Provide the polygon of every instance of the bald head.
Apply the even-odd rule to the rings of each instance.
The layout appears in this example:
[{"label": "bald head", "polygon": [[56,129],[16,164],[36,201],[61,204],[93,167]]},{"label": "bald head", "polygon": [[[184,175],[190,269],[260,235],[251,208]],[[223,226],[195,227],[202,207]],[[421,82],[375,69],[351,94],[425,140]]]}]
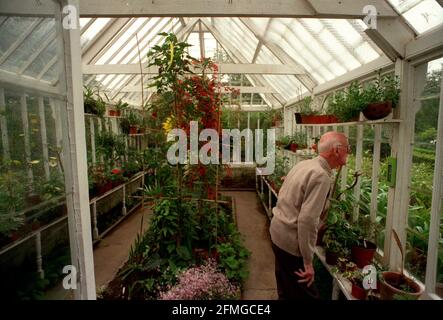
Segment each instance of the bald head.
[{"label": "bald head", "polygon": [[318,146],[318,150],[319,154],[326,153],[330,152],[335,146],[345,144],[347,143],[347,138],[343,133],[334,131],[330,131],[322,135],[319,142]]}]

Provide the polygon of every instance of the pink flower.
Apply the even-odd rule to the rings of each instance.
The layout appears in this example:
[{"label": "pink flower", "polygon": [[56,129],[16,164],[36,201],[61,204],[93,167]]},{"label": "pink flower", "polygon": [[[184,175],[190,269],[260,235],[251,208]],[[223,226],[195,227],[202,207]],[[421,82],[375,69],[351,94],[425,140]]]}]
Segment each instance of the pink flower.
[{"label": "pink flower", "polygon": [[181,273],[178,277],[178,281],[177,285],[168,288],[167,292],[161,292],[159,298],[162,300],[203,300],[226,299],[236,299],[239,295],[239,287],[231,283],[225,275],[217,270],[217,264],[215,260],[209,259],[206,264],[188,269]]}]

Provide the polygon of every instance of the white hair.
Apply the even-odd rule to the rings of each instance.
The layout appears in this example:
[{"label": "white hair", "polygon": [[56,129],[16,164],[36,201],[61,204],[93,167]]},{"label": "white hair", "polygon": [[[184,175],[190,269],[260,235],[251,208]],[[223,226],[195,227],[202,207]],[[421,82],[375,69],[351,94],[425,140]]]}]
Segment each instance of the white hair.
[{"label": "white hair", "polygon": [[334,131],[330,131],[322,135],[318,144],[318,152],[321,153],[327,152],[331,150],[335,147],[342,144],[343,142],[343,138],[347,140],[347,138],[343,133]]}]

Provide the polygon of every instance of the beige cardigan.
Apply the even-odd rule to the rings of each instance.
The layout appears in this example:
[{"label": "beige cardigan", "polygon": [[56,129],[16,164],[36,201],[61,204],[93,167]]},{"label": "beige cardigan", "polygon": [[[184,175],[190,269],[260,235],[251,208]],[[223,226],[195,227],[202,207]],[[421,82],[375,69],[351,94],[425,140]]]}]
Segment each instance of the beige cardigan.
[{"label": "beige cardigan", "polygon": [[324,157],[319,156],[313,159],[302,161],[293,167],[287,175],[278,195],[278,200],[276,205],[273,209],[273,216],[270,227],[270,232],[273,243],[283,250],[292,254],[303,258],[305,264],[312,263],[320,218],[326,218],[321,215],[325,210],[327,199],[333,183],[332,178],[332,170]]}]

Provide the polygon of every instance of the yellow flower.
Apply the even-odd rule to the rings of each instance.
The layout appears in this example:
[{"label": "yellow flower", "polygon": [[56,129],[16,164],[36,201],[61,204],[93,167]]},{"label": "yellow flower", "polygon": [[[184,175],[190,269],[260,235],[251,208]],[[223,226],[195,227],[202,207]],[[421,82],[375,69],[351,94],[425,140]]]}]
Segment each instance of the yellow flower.
[{"label": "yellow flower", "polygon": [[167,135],[173,128],[173,122],[172,124],[173,120],[172,117],[168,117],[165,122],[164,122],[162,126],[166,133]]}]

